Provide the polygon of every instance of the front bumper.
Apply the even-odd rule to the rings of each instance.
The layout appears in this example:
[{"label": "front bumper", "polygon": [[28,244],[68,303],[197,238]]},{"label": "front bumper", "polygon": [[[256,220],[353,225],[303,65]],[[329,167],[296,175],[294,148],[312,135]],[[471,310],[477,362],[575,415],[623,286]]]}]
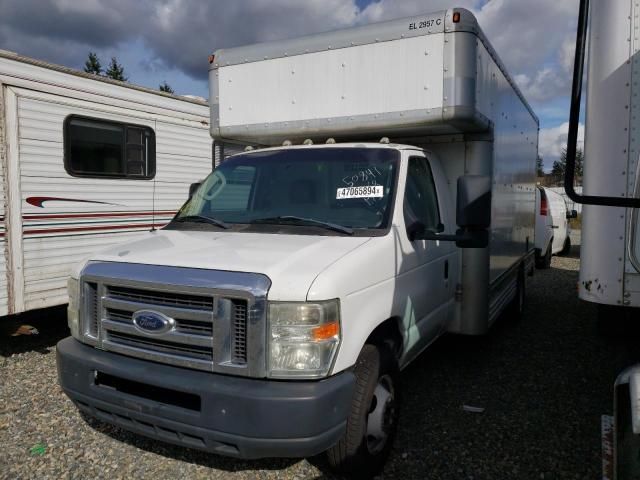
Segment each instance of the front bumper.
[{"label": "front bumper", "polygon": [[321,381],[276,381],[243,378],[178,368],[97,350],[70,337],[59,342],[57,346],[58,383],[80,410],[103,421],[151,438],[188,447],[240,458],[285,457],[304,457],[316,455],[335,444],[343,434],[355,384],[354,373],[344,372]]}]

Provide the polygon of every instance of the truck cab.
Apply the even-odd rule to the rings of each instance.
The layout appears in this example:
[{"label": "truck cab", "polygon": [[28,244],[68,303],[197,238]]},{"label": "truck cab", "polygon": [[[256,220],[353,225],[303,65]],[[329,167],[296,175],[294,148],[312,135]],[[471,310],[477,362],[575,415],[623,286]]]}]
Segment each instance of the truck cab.
[{"label": "truck cab", "polygon": [[[456,225],[453,196],[437,157],[431,153],[411,146],[368,143],[273,148],[237,155],[227,160],[208,177],[167,228],[166,235],[192,235],[209,238],[214,231],[216,239],[211,245],[216,260],[209,268],[224,270],[259,270],[272,279],[268,298],[274,302],[334,302],[348,319],[327,328],[335,332],[312,358],[322,358],[322,366],[306,373],[296,354],[291,357],[281,354],[288,349],[286,338],[270,347],[267,376],[286,376],[315,377],[341,371],[354,364],[362,347],[373,330],[387,321],[398,343],[394,348],[401,366],[445,330],[453,317],[455,286],[458,282],[458,257],[454,243],[424,239],[424,232],[456,234]],[[339,329],[344,339],[342,348],[338,349]],[[212,218],[224,222],[224,226],[207,222]],[[257,266],[255,256],[259,252],[261,259]],[[423,295],[426,286],[431,294]],[[404,305],[408,297],[411,307]]]},{"label": "truck cab", "polygon": [[[60,346],[61,374],[79,408],[122,422],[121,408],[135,404],[144,419],[161,409],[164,420],[140,420],[162,433],[189,408],[181,396],[194,395],[201,399],[197,432],[183,425],[182,439],[200,439],[207,448],[244,457],[315,454],[335,444],[343,430],[356,382],[353,370],[364,345],[380,343],[394,371],[407,363],[446,330],[454,316],[456,286],[459,282],[459,256],[454,242],[423,239],[425,233],[455,233],[454,198],[436,155],[411,146],[366,143],[274,148],[233,155],[208,176],[168,226],[139,241],[109,249],[81,266],[70,281],[71,301],[69,315],[73,336]],[[144,385],[124,380],[131,368],[143,368],[135,359],[158,362],[148,379],[161,378],[166,391],[184,392],[173,405],[156,406],[163,396],[152,391],[138,402],[126,397]],[[380,410],[369,414],[396,421],[385,409],[394,404],[394,390],[382,384]],[[107,386],[111,409],[92,405],[87,396]],[[246,432],[250,425],[262,424],[269,423],[258,440]],[[380,425],[370,436],[381,443],[387,435]],[[87,357],[94,360],[80,367],[69,357]],[[266,379],[299,380],[295,383],[268,383]],[[95,378],[90,384],[79,382],[93,371]],[[236,397],[232,405],[223,402],[232,390]],[[181,376],[180,367],[194,369]],[[331,413],[318,416],[319,408]]]}]

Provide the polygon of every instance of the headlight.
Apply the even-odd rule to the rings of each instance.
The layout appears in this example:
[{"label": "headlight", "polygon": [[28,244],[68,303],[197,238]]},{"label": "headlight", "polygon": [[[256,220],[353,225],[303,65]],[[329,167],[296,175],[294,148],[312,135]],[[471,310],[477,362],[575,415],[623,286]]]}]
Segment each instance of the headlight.
[{"label": "headlight", "polygon": [[79,306],[80,302],[79,279],[69,278],[67,286],[69,301],[67,310],[68,324],[72,336],[78,340],[82,340],[81,337],[79,321]]},{"label": "headlight", "polygon": [[270,302],[269,307],[269,369],[271,377],[319,378],[327,375],[334,359],[340,340],[340,329],[339,306],[338,299],[324,302],[306,303]]}]

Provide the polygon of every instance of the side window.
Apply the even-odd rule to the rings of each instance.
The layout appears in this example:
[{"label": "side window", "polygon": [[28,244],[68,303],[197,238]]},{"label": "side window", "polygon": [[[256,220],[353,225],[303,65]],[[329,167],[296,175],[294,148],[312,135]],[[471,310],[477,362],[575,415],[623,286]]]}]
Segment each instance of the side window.
[{"label": "side window", "polygon": [[406,183],[404,203],[404,213],[405,225],[408,226],[417,221],[421,222],[425,225],[427,229],[435,231],[441,222],[435,185],[429,164],[426,158],[422,157],[414,157],[409,159]]},{"label": "side window", "polygon": [[153,130],[147,126],[134,125],[72,115],[66,118],[64,124],[64,135],[65,169],[72,176],[95,178],[119,178],[150,179],[155,176],[155,135]]}]

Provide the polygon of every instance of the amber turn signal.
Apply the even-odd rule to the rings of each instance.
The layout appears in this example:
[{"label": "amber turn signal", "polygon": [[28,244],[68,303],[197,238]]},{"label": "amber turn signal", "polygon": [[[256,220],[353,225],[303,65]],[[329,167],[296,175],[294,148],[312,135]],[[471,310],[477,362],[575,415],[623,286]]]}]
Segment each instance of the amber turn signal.
[{"label": "amber turn signal", "polygon": [[312,336],[315,341],[320,341],[330,339],[338,335],[339,333],[339,324],[336,320],[336,322],[327,323],[313,329],[312,332]]}]

